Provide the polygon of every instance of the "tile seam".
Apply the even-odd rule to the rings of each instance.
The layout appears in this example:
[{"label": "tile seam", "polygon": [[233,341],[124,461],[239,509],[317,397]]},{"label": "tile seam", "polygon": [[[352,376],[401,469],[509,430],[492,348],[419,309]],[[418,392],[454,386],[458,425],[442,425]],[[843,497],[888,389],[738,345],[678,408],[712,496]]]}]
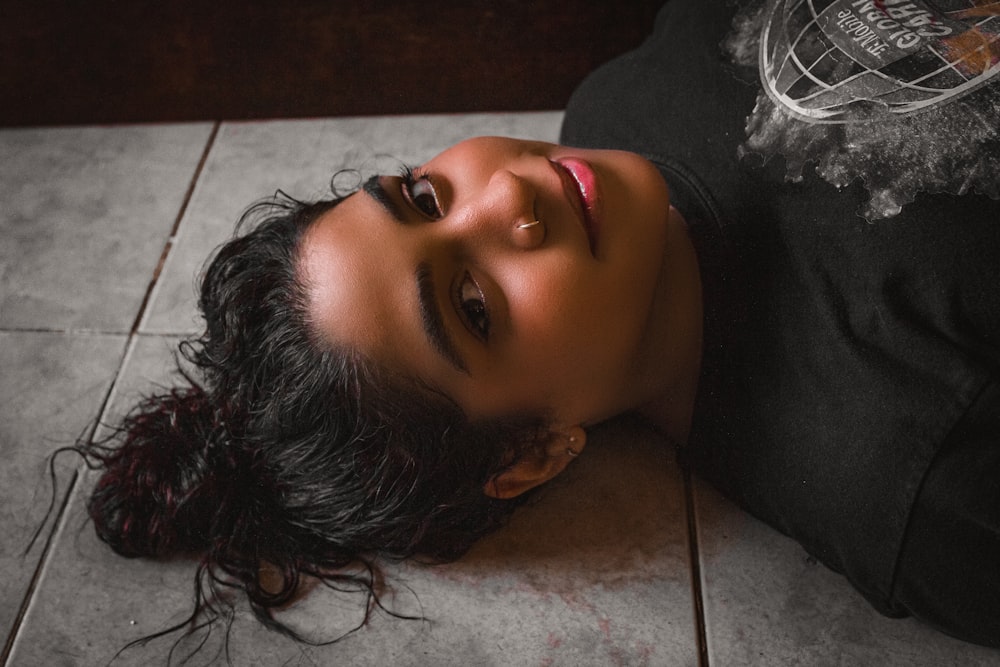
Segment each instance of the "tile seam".
[{"label": "tile seam", "polygon": [[161,273],[167,258],[173,248],[181,222],[185,215],[210,153],[213,147],[221,125],[221,121],[215,121],[185,194],[171,229],[144,295],[136,316],[133,322],[129,334],[134,335],[138,332],[151,300],[154,290],[158,284]]},{"label": "tile seam", "polygon": [[56,530],[64,513],[79,478],[79,472],[74,470],[61,501],[56,511],[56,517],[51,528],[48,532],[42,551],[38,558],[26,591],[16,614],[10,631],[6,639],[3,650],[0,654],[0,666],[6,667],[31,602],[44,565],[48,557]]},{"label": "tile seam", "polygon": [[[180,224],[185,214],[208,157],[216,139],[221,123],[216,121],[207,140],[161,254],[129,332],[116,332],[120,335],[127,335],[127,340],[122,357],[97,412],[98,417],[87,430],[86,439],[91,440],[105,417],[120,380],[131,351],[138,337],[138,329],[149,304],[151,294],[158,281],[164,262],[172,247]],[[0,667],[6,667],[22,629],[24,620],[31,605],[43,570],[50,557],[53,541],[61,525],[66,518],[66,511],[80,478],[79,466],[73,473],[63,495],[54,519],[24,595],[0,656]],[[70,333],[66,330],[19,330],[41,333]]]},{"label": "tile seam", "polygon": [[692,592],[696,628],[698,652],[698,661],[699,667],[709,667],[709,663],[702,583],[699,551],[697,537],[696,514],[694,504],[694,495],[692,479],[690,470],[685,467],[683,473],[686,503],[686,512]]},{"label": "tile seam", "polygon": [[82,328],[81,329],[69,328],[22,327],[24,328],[12,327],[0,327],[0,334],[13,334],[34,333],[64,335],[103,336],[116,336],[127,337],[130,332],[122,330],[110,330]]},{"label": "tile seam", "polygon": [[[6,667],[17,639],[21,632],[24,620],[33,600],[43,570],[50,557],[53,542],[66,516],[66,510],[79,482],[82,463],[73,473],[56,511],[52,526],[47,533],[45,541],[28,585],[0,656],[0,667]],[[92,440],[106,415],[112,398],[116,393],[125,365],[130,358],[136,336],[129,336],[124,348],[117,368],[96,412],[97,416],[81,436],[81,440]]]}]

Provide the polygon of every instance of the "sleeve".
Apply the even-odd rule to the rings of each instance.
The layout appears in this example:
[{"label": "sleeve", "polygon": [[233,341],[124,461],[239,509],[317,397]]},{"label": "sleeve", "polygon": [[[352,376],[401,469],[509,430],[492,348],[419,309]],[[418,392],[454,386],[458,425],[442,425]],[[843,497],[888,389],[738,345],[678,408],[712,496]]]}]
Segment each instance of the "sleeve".
[{"label": "sleeve", "polygon": [[892,598],[897,607],[950,635],[989,646],[1000,647],[1000,380],[988,384],[943,445],[925,477],[911,514],[896,570]]}]

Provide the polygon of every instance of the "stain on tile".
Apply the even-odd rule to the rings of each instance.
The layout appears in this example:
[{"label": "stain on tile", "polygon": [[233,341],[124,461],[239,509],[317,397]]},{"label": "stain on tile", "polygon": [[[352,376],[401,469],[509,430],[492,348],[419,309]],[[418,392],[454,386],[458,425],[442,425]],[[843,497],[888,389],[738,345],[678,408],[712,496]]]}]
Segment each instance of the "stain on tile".
[{"label": "stain on tile", "polygon": [[[634,424],[620,423],[589,439],[586,451],[566,477],[516,513],[508,527],[486,538],[459,562],[434,567],[408,563],[389,567],[388,580],[397,596],[388,598],[396,611],[427,616],[431,630],[426,638],[416,623],[379,619],[375,627],[396,627],[385,644],[420,647],[449,665],[463,663],[445,658],[444,647],[456,637],[473,638],[475,643],[463,646],[463,655],[485,660],[484,664],[505,664],[514,655],[518,664],[585,665],[696,665],[697,658],[681,475],[660,440]],[[328,602],[324,591],[319,592],[285,617],[296,627],[316,633],[322,613],[315,612]],[[366,658],[370,655],[359,646],[348,655]],[[500,648],[513,637],[514,645],[506,655]]]}]

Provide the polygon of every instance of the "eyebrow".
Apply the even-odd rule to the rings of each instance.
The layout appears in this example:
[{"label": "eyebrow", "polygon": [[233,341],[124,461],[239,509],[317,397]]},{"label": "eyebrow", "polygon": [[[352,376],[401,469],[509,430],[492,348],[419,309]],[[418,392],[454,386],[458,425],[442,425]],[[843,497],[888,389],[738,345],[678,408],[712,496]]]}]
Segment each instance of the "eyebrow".
[{"label": "eyebrow", "polygon": [[[429,263],[421,262],[418,266],[415,274],[421,323],[426,336],[441,356],[460,372],[468,374],[467,366],[458,351],[457,346],[445,326],[437,298]],[[405,224],[407,219],[394,198],[390,196],[383,185],[379,175],[373,175],[363,183],[362,190],[385,210],[396,223]]]},{"label": "eyebrow", "polygon": [[418,289],[418,299],[422,325],[425,333],[436,350],[453,366],[462,373],[468,374],[467,366],[459,353],[456,345],[445,327],[436,296],[430,265],[426,262],[421,262],[417,268],[415,276]]},{"label": "eyebrow", "polygon": [[381,176],[375,175],[366,180],[362,186],[362,190],[377,203],[398,223],[406,223],[406,217],[396,201],[389,194],[386,190],[381,181]]}]

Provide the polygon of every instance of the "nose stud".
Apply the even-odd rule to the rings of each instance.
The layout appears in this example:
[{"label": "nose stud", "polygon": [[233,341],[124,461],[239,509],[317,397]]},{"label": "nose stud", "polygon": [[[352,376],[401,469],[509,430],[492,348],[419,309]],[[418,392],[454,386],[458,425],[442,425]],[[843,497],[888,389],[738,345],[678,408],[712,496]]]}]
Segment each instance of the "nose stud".
[{"label": "nose stud", "polygon": [[537,225],[541,224],[541,221],[536,219],[534,221],[518,225],[518,229],[528,229]]}]

